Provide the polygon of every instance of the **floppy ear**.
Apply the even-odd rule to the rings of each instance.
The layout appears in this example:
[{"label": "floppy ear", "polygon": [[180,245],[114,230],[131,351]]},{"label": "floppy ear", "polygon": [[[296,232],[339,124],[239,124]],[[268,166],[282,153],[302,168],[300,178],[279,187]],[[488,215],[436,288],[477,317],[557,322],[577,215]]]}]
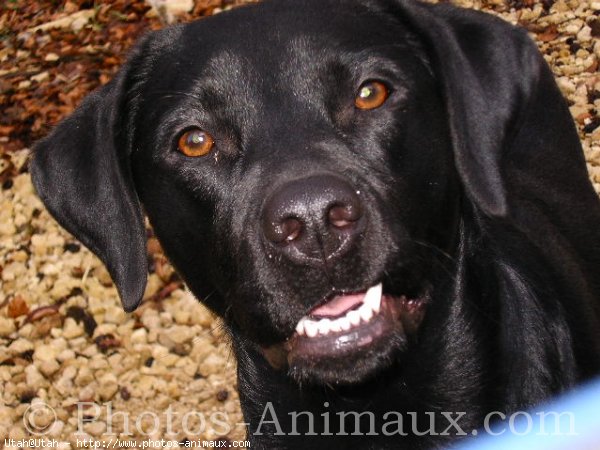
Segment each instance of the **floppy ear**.
[{"label": "floppy ear", "polygon": [[[557,86],[552,73],[535,45],[524,30],[514,27],[491,15],[445,5],[433,5],[410,0],[382,0],[393,9],[394,16],[406,22],[423,40],[430,54],[432,67],[443,88],[454,142],[456,166],[468,197],[490,220],[482,221],[492,230],[491,239],[499,255],[543,285],[544,295],[540,297],[548,306],[554,300],[566,313],[575,342],[575,351],[581,373],[589,376],[597,372],[600,362],[595,356],[600,348],[600,246],[591,243],[600,242],[600,202],[589,179],[581,144],[566,102]],[[527,256],[529,263],[520,264]]]},{"label": "floppy ear", "polygon": [[[442,85],[449,115],[450,127],[455,147],[455,162],[468,196],[487,216],[505,216],[510,204],[507,192],[507,177],[503,160],[515,145],[514,139],[520,127],[527,126],[533,109],[545,103],[548,108],[557,108],[555,126],[573,128],[571,118],[544,60],[524,30],[512,26],[488,14],[444,5],[430,5],[411,0],[391,0],[396,16],[407,21],[423,40],[432,60],[432,69]],[[544,148],[545,157],[549,158],[548,151],[559,150],[559,142],[551,140],[554,130],[537,127],[530,132],[537,135],[539,144],[553,148]],[[539,147],[514,151],[542,151]]]},{"label": "floppy ear", "polygon": [[57,126],[52,133],[35,146],[30,166],[33,182],[38,194],[48,209],[58,222],[98,256],[106,266],[118,290],[125,310],[129,312],[134,310],[141,301],[147,280],[147,268],[145,230],[140,204],[137,197],[130,172],[126,130],[121,122],[124,100],[124,87],[129,65],[126,65],[110,83],[88,96],[73,114]]}]

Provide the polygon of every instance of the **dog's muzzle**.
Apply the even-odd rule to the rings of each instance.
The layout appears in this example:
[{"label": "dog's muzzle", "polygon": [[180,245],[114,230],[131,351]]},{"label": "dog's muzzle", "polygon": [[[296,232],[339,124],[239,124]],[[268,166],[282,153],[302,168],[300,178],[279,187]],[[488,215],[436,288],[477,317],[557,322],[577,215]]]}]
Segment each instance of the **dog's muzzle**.
[{"label": "dog's muzzle", "polygon": [[[296,373],[314,372],[313,379],[330,380],[332,371],[348,372],[355,360],[390,358],[392,347],[402,347],[408,335],[416,331],[424,316],[426,297],[412,298],[402,295],[390,295],[385,292],[383,281],[372,286],[350,291],[334,291],[311,305],[286,341],[260,350],[274,368],[289,368]],[[368,218],[363,196],[351,183],[334,174],[317,174],[287,182],[268,195],[262,210],[262,234],[267,257],[294,268],[306,266],[343,269],[344,264],[357,264],[357,258],[344,259],[356,252],[367,231]],[[345,374],[344,379],[352,378]]]}]

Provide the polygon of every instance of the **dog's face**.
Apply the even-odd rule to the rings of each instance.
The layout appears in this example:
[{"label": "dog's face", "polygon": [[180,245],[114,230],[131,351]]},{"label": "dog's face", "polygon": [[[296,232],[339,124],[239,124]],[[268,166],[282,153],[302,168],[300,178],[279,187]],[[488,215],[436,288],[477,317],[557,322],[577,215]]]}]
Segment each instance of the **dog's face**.
[{"label": "dog's face", "polygon": [[275,7],[264,20],[250,7],[183,27],[170,50],[157,55],[156,66],[137,93],[136,114],[132,117],[133,141],[132,167],[136,189],[165,250],[194,292],[265,352],[272,363],[285,356],[295,376],[319,383],[360,381],[382,368],[407,344],[407,335],[416,332],[435,283],[441,254],[452,251],[456,227],[458,189],[444,103],[425,53],[414,36],[391,18],[357,6],[339,11],[327,2],[317,11]]},{"label": "dog's face", "polygon": [[[475,290],[474,299],[488,301],[476,275],[465,275],[475,245],[483,234],[493,234],[486,245],[495,251],[518,237],[524,242],[535,241],[536,225],[547,220],[545,211],[564,211],[566,192],[573,193],[569,208],[583,197],[581,211],[597,209],[597,200],[587,179],[576,134],[566,126],[570,116],[546,66],[527,34],[484,14],[404,0],[272,0],[147,35],[113,81],[93,94],[36,149],[31,168],[37,191],[58,221],[103,259],[115,282],[126,310],[131,311],[141,302],[147,275],[143,209],[147,214],[166,252],[193,292],[223,319],[237,347],[302,381],[317,384],[351,384],[365,381],[406,357],[428,354],[434,368],[437,357],[458,368],[463,346],[474,347],[485,305],[466,315],[465,291]],[[569,240],[576,241],[582,227],[574,222]],[[557,191],[562,193],[541,200],[543,193]],[[545,158],[534,156],[542,142]],[[444,345],[452,340],[453,348],[445,355]],[[560,217],[561,233],[569,227]]]}]

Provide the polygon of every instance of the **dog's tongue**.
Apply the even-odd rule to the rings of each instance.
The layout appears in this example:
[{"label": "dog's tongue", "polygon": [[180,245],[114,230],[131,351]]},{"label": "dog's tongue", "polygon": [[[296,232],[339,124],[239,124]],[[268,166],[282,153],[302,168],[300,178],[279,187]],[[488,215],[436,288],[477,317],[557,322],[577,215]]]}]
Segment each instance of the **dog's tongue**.
[{"label": "dog's tongue", "polygon": [[331,300],[324,304],[314,309],[310,312],[310,315],[320,317],[335,317],[341,315],[347,311],[362,303],[365,296],[364,292],[359,294],[340,295],[336,296]]}]

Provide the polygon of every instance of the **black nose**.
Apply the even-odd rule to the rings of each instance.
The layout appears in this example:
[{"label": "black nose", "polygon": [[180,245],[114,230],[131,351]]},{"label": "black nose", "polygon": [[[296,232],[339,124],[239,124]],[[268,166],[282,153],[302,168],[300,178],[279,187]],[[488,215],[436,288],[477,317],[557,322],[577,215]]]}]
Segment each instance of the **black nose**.
[{"label": "black nose", "polygon": [[262,217],[263,233],[272,250],[284,254],[291,259],[300,262],[311,260],[321,261],[341,256],[353,247],[358,237],[364,228],[363,206],[358,191],[343,179],[330,175],[314,175],[309,177],[295,180],[280,187],[265,202]]}]

